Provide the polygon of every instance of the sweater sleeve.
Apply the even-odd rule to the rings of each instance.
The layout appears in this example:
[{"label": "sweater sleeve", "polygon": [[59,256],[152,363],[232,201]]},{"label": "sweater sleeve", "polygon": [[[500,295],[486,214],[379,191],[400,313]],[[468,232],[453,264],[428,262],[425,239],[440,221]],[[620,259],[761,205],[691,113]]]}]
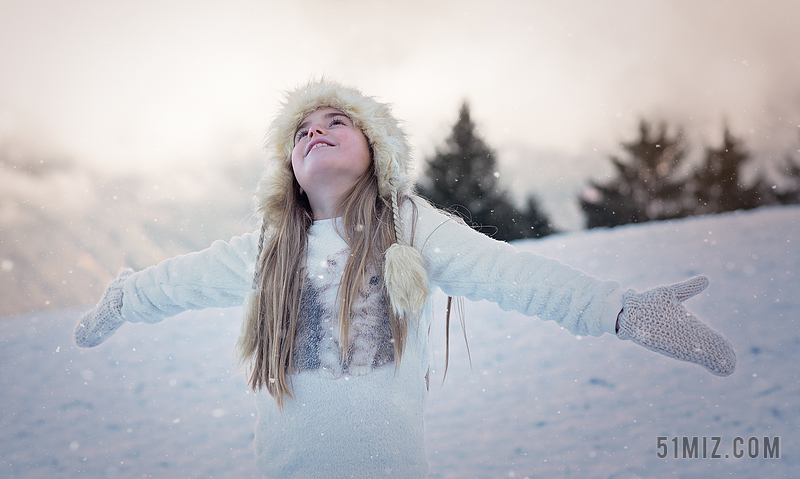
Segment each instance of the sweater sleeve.
[{"label": "sweater sleeve", "polygon": [[427,264],[431,288],[437,287],[450,296],[463,296],[471,300],[487,300],[497,303],[504,311],[513,310],[545,320],[553,320],[573,334],[598,336],[605,332],[615,334],[616,317],[622,308],[622,292],[618,283],[610,281],[601,281],[557,261],[528,252],[519,251],[510,244],[495,240],[475,231],[464,224],[426,205],[419,205],[413,244],[422,254]]},{"label": "sweater sleeve", "polygon": [[213,307],[231,307],[243,304],[246,293],[251,288],[259,233],[250,233],[239,237],[234,237],[230,242],[216,241],[207,249],[172,258],[133,274],[124,282],[122,314],[126,321],[154,323],[190,309],[201,309]]}]

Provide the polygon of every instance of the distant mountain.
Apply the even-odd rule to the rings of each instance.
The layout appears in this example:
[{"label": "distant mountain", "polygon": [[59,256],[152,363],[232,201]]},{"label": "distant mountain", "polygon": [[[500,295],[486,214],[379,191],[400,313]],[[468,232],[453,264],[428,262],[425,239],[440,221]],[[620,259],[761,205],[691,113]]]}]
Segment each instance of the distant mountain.
[{"label": "distant mountain", "polygon": [[153,178],[144,173],[108,177],[66,161],[14,161],[9,155],[0,153],[0,317],[30,311],[92,304],[99,298],[106,285],[121,267],[143,268],[175,255],[203,248],[218,238],[227,240],[256,227],[251,217],[252,195],[261,170],[261,157],[246,160]]}]

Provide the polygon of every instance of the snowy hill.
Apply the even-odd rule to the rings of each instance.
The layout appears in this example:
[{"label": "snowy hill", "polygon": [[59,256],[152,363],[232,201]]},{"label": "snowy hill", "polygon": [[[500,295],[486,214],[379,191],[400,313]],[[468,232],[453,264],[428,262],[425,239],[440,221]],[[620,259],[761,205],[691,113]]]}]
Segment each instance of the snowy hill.
[{"label": "snowy hill", "polygon": [[[640,290],[706,273],[713,281],[707,291],[687,302],[688,308],[727,336],[738,350],[738,369],[732,377],[718,378],[693,365],[670,360],[613,337],[576,338],[552,324],[502,310],[486,302],[465,304],[472,372],[458,326],[453,326],[450,368],[443,386],[441,380],[444,361],[443,312],[437,315],[433,335],[433,371],[427,418],[428,453],[432,478],[537,477],[625,478],[632,477],[800,477],[800,380],[800,317],[800,207],[788,207],[576,233],[517,243],[519,247],[556,258],[596,276]],[[0,476],[12,478],[257,477],[252,447],[255,406],[232,359],[241,310],[229,309],[186,313],[157,325],[127,325],[105,344],[93,350],[77,350],[70,335],[81,310],[63,310],[0,319]],[[699,437],[699,459],[683,459],[682,438]],[[763,437],[779,438],[780,458],[764,458]],[[658,458],[658,436],[666,436],[667,458]],[[751,436],[759,443],[758,458],[749,458],[748,447]],[[720,437],[717,460],[711,458],[714,437]],[[702,437],[708,440],[707,458],[703,459]],[[674,459],[673,437],[677,437],[679,459]]]}]

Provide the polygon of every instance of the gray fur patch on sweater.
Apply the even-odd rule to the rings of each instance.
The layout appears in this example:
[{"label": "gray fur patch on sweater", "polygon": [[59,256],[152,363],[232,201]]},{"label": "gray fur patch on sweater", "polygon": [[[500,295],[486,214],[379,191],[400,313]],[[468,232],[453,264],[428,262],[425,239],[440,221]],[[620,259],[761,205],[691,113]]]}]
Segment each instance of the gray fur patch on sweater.
[{"label": "gray fur patch on sweater", "polygon": [[394,353],[388,307],[379,279],[374,270],[369,272],[370,281],[360,293],[352,309],[347,358],[343,357],[336,318],[338,304],[337,297],[339,283],[347,256],[347,249],[330,256],[321,266],[323,270],[310,272],[305,282],[295,345],[293,363],[295,371],[319,370],[320,374],[331,379],[338,379],[344,376],[364,376],[373,370],[394,362]]}]

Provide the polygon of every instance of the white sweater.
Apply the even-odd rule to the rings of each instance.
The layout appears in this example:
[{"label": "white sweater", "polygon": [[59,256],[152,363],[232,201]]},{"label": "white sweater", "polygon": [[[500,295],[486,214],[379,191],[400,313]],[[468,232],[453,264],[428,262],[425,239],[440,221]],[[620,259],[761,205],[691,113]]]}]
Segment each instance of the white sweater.
[{"label": "white sweater", "polygon": [[[342,362],[332,312],[348,246],[335,230],[332,219],[314,222],[309,237],[305,301],[291,379],[295,398],[286,401],[282,413],[268,392],[257,393],[256,455],[260,473],[269,478],[423,477],[427,475],[423,420],[427,392],[425,378],[428,368],[428,328],[432,317],[430,300],[416,325],[410,328],[402,360],[396,369],[385,303],[375,280],[354,307],[350,336],[350,355]],[[596,335],[615,331],[616,316],[622,308],[621,291],[617,282],[602,282],[558,262],[515,249],[512,245],[491,239],[424,205],[420,205],[412,245],[421,252],[428,270],[431,291],[439,288],[448,295],[496,302],[503,310],[514,310],[546,320],[554,320],[575,335]],[[218,241],[206,250],[173,258],[131,276],[124,285],[123,315],[127,321],[157,322],[187,309],[240,306],[252,282],[258,234],[247,234],[227,242]],[[406,226],[411,220],[411,208],[403,210]]]}]

